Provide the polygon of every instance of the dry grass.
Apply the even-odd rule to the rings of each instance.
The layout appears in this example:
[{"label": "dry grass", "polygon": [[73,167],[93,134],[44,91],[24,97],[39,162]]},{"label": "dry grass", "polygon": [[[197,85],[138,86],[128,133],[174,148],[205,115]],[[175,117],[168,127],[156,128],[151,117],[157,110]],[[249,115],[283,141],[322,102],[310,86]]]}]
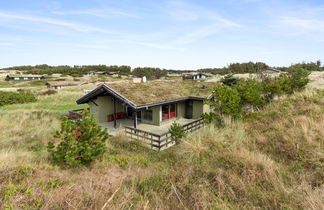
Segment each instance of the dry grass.
[{"label": "dry grass", "polygon": [[[211,88],[215,85],[215,83],[211,83],[191,81],[179,81],[166,80],[162,81],[150,81],[146,83],[112,83],[107,85],[112,88],[131,101],[138,105],[150,104],[163,101],[192,96],[193,97],[198,97],[205,98],[209,96],[211,92]],[[208,88],[202,89],[203,84]]]},{"label": "dry grass", "polygon": [[[0,204],[0,208],[27,209],[101,209],[116,190],[121,187],[107,205],[107,209],[179,209],[324,209],[323,179],[324,99],[324,92],[308,91],[271,104],[262,111],[253,113],[243,121],[226,120],[226,127],[221,129],[209,125],[189,136],[179,145],[161,152],[153,152],[138,142],[131,141],[123,136],[112,137],[108,143],[108,153],[101,159],[92,164],[89,168],[61,169],[47,160],[46,143],[52,136],[53,131],[59,128],[58,113],[61,108],[54,108],[62,99],[67,107],[72,105],[80,90],[76,88],[63,89],[57,94],[49,96],[40,96],[38,103],[32,105],[10,106],[0,110],[0,130],[0,196],[3,200]],[[35,113],[28,110],[42,109]]]}]

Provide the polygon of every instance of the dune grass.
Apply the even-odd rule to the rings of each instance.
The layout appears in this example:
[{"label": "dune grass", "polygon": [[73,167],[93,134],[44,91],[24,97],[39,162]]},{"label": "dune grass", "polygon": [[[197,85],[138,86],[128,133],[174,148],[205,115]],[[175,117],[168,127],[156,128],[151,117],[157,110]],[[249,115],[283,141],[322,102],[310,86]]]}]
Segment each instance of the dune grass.
[{"label": "dune grass", "polygon": [[79,94],[77,90],[71,90],[51,96],[40,96],[38,103],[0,109],[0,140],[0,197],[4,200],[0,204],[0,208],[51,209],[101,209],[118,188],[116,195],[107,205],[107,209],[281,209],[324,209],[324,130],[324,91],[306,91],[268,105],[264,110],[252,113],[243,120],[237,121],[226,120],[226,127],[221,129],[209,125],[183,140],[180,144],[165,151],[155,152],[138,142],[130,140],[123,136],[117,136],[109,139],[107,152],[102,159],[95,162],[88,168],[60,169],[48,161],[45,145],[52,137],[52,133],[60,127],[57,113],[68,108],[57,104],[62,99],[66,100],[63,104],[72,107],[72,98]]}]

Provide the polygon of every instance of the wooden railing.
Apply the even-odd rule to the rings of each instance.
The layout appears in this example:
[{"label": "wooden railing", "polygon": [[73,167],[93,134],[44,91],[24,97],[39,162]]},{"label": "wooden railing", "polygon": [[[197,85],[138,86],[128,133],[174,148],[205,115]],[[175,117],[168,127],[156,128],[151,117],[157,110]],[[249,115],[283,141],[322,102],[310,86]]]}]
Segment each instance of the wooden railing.
[{"label": "wooden railing", "polygon": [[72,120],[82,119],[82,114],[84,110],[85,109],[80,109],[78,110],[72,110],[68,112],[67,117]]},{"label": "wooden railing", "polygon": [[[133,139],[137,140],[141,140],[145,142],[150,145],[152,149],[159,150],[166,148],[175,144],[175,139],[174,139],[169,131],[162,134],[156,134],[138,129],[126,126],[125,129],[125,135]],[[199,119],[197,120],[183,125],[183,127],[186,133],[192,132],[197,130],[203,127],[203,123],[204,123],[203,119]]]},{"label": "wooden railing", "polygon": [[202,119],[198,119],[198,120],[188,123],[184,125],[183,126],[184,129],[186,133],[193,132],[201,128],[202,126],[203,128],[204,120]]}]

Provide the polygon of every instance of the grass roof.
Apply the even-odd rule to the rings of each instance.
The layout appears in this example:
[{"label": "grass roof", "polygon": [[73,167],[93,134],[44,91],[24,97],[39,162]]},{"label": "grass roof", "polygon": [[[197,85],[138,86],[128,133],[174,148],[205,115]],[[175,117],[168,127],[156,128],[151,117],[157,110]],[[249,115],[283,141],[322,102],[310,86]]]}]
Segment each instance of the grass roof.
[{"label": "grass roof", "polygon": [[84,84],[84,82],[78,81],[52,81],[45,83],[52,86],[75,86]]},{"label": "grass roof", "polygon": [[[207,98],[211,94],[212,90],[211,90],[215,84],[210,82],[184,81],[178,80],[167,80],[163,81],[151,81],[144,83],[121,83],[107,84],[107,86],[113,89],[137,105],[137,106],[142,105],[156,103],[176,99],[187,97],[192,97]],[[207,88],[203,88],[204,85]]]},{"label": "grass roof", "polygon": [[24,74],[10,74],[6,76],[13,77],[41,77],[44,75],[38,75]]}]

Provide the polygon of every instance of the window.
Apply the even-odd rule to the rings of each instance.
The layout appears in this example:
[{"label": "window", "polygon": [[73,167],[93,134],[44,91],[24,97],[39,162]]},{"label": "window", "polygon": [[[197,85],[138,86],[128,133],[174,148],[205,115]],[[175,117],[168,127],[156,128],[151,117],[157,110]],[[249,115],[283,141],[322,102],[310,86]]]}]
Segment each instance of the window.
[{"label": "window", "polygon": [[169,105],[162,105],[162,120],[166,120],[169,119]]},{"label": "window", "polygon": [[170,104],[170,116],[169,114],[170,118],[170,119],[176,117],[176,104]]},{"label": "window", "polygon": [[144,110],[143,112],[143,116],[144,120],[152,121],[153,119],[152,110]]},{"label": "window", "polygon": [[176,104],[171,104],[169,105],[162,105],[162,121],[165,120],[166,120],[176,117]]}]

